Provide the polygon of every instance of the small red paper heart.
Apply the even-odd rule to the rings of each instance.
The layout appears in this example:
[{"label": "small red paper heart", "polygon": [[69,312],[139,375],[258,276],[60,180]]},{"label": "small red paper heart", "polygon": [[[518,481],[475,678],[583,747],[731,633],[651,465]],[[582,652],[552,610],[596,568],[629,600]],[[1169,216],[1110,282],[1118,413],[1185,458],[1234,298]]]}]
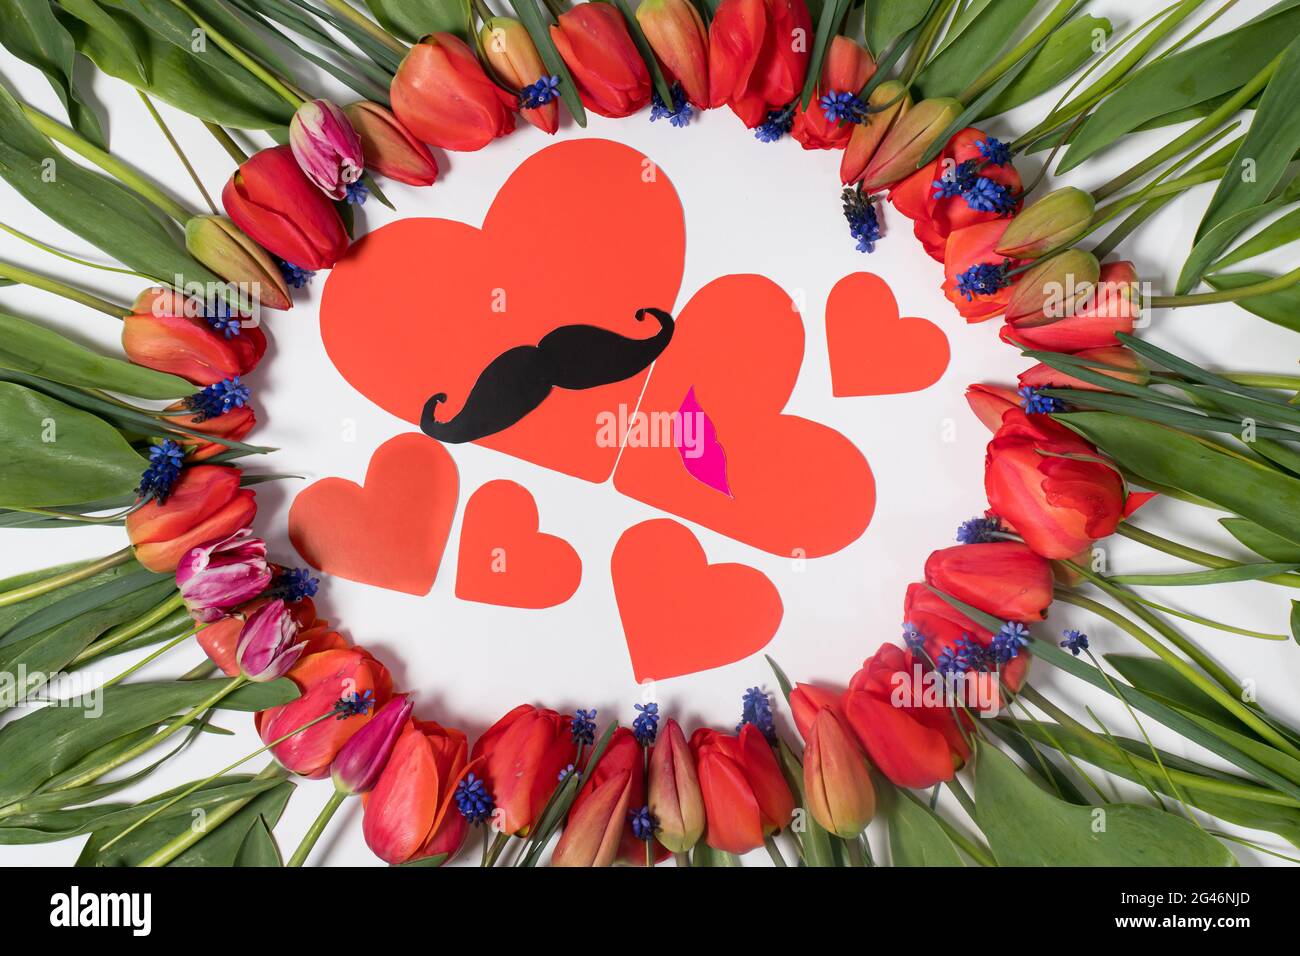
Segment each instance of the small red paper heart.
[{"label": "small red paper heart", "polygon": [[373,452],[363,486],[335,476],[317,481],[299,493],[290,509],[288,524],[290,541],[305,561],[318,570],[353,581],[417,595],[427,594],[435,580],[457,505],[459,476],[453,459],[440,443],[421,434],[402,434],[391,439]]},{"label": "small red paper heart", "polygon": [[580,582],[582,567],[580,557],[564,538],[539,532],[539,515],[534,498],[526,488],[510,480],[494,480],[480,487],[468,500],[462,522],[455,594],[463,600],[509,607],[537,609],[563,604],[574,594]]},{"label": "small red paper heart", "polygon": [[617,543],[610,563],[615,594],[636,681],[664,679],[722,666],[749,657],[768,644],[777,631],[784,612],[780,595],[770,580],[758,570],[738,563],[709,564],[703,549],[690,529],[670,519],[653,519],[626,529]]},{"label": "small red paper heart", "polygon": [[884,280],[871,273],[860,272],[845,276],[832,289],[826,305],[826,334],[834,396],[841,397],[898,394],[923,390],[938,381],[948,366],[950,355],[948,339],[942,330],[928,319],[900,316],[896,299]]}]

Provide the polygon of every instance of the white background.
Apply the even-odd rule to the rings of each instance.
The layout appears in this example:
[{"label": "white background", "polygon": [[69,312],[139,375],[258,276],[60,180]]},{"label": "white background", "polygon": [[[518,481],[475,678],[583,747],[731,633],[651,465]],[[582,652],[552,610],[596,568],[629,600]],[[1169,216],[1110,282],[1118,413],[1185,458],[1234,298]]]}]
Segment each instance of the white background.
[{"label": "white background", "polygon": [[[786,615],[767,651],[796,679],[841,685],[878,645],[899,636],[903,592],[931,550],[951,544],[957,524],[985,508],[982,478],[986,431],[970,413],[961,393],[971,381],[1010,383],[1027,362],[997,339],[997,323],[967,326],[938,291],[942,268],[924,254],[905,219],[885,207],[885,237],[872,256],[856,253],[839,210],[838,152],[805,152],[793,141],[762,145],[727,111],[715,111],[678,130],[640,115],[621,122],[592,117],[587,130],[564,126],[556,139],[604,136],[646,152],[672,180],[684,205],[687,233],[686,267],[677,309],[700,287],[729,272],[758,272],[805,298],[806,347],[803,368],[787,411],[833,425],[868,457],[878,486],[875,518],[862,538],[838,554],[796,566],[691,524],[712,562],[740,561],[761,569],[780,589]],[[475,446],[456,446],[462,500],[487,480],[509,477],[529,487],[538,502],[543,529],[571,541],[583,560],[582,586],[567,604],[538,612],[466,603],[453,596],[460,510],[431,594],[418,598],[339,580],[325,581],[318,603],[322,614],[389,664],[398,687],[416,692],[418,713],[476,734],[524,700],[567,710],[582,706],[629,723],[636,700],[653,699],[685,725],[735,726],[744,689],[757,684],[780,696],[762,656],[644,689],[633,682],[608,573],[610,554],[623,529],[660,513],[615,493]],[[259,485],[257,530],[287,564],[296,560],[284,533],[288,504],[307,482],[330,475],[361,481],[373,449],[410,426],[378,409],[347,385],[328,360],[318,336],[316,301],[326,277],[321,274],[290,312],[271,315],[269,354],[250,379],[260,423],[251,440],[282,449],[263,460],[246,460],[248,470],[294,473],[303,479]],[[949,337],[953,358],[944,378],[925,392],[894,397],[832,398],[823,326],[825,297],[838,278],[859,270],[875,271],[892,285],[903,313],[938,322]],[[479,224],[497,190],[519,163],[552,140],[523,123],[514,134],[475,154],[438,155],[444,173],[431,189],[383,183],[399,214],[370,201],[359,220],[365,230],[400,216],[437,216]],[[1240,370],[1294,372],[1296,336],[1228,305],[1158,313],[1145,336],[1197,362]],[[97,75],[93,86],[116,153],[143,168],[197,212],[202,202],[131,87]],[[1191,627],[1191,634],[1280,713],[1300,719],[1293,692],[1300,669],[1298,649]],[[1158,292],[1171,287],[1211,188],[1203,187],[1150,222],[1124,250]],[[1285,632],[1289,593],[1274,586],[1245,583],[1152,596],[1249,628]],[[124,540],[118,528],[2,532],[0,575],[117,550]],[[116,320],[31,289],[0,289],[0,306],[113,349]],[[221,723],[238,731],[233,738],[207,738],[128,794],[141,796],[198,777],[258,746],[248,718],[229,714]],[[1242,555],[1206,512],[1160,500],[1142,511],[1141,524],[1223,554]],[[0,237],[0,257],[59,275],[126,303],[144,283],[64,264],[9,237]],[[1122,709],[1041,663],[1030,676],[1034,684],[1083,720],[1088,702],[1116,734],[1138,735]],[[158,104],[215,197],[233,165],[195,119]],[[1,221],[101,263],[104,255],[57,227],[0,182]],[[371,864],[354,802],[336,817],[313,858],[316,863]],[[1171,135],[1168,131],[1129,138],[1074,182],[1091,188],[1149,153]],[[277,831],[287,856],[328,795],[328,783],[304,783]],[[1069,624],[1087,630],[1097,651],[1136,652],[1135,644],[1112,627],[1059,608],[1038,632],[1051,636]],[[58,116],[54,95],[37,72],[5,55],[2,75],[24,98]],[[1126,541],[1108,541],[1110,567],[1138,571],[1191,569]],[[75,858],[80,840],[0,850],[4,864],[67,864]],[[1147,18],[1157,3],[1092,3],[1089,13],[1113,16],[1118,33]],[[1041,100],[987,127],[1007,140],[1042,116],[1052,103]],[[144,672],[153,677],[177,676],[202,658],[190,644]],[[1157,743],[1200,760],[1216,761],[1146,720]],[[1220,23],[1233,26],[1265,9],[1264,0],[1242,0]],[[432,262],[411,283],[455,281]],[[1272,834],[1242,833],[1248,839],[1286,851]],[[133,662],[129,655],[103,664],[107,678]],[[1037,172],[1039,156],[1017,162],[1026,181]],[[1234,846],[1242,862],[1270,862],[1272,858]],[[349,420],[356,423],[355,441],[342,440]]]}]

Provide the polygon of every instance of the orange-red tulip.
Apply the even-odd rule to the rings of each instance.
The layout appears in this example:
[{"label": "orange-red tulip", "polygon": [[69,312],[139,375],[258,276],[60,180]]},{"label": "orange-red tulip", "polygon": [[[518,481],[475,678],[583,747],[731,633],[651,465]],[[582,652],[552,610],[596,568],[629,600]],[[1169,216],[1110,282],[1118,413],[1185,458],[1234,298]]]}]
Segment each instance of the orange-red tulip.
[{"label": "orange-red tulip", "polygon": [[801,91],[807,70],[813,23],[803,0],[723,0],[716,10],[709,29],[709,57],[710,103],[712,107],[728,105],[748,127],[752,128],[765,121],[768,111],[785,109]]},{"label": "orange-red tulip", "polygon": [[600,115],[616,118],[628,116],[645,107],[651,100],[651,80],[649,71],[638,51],[620,11],[608,2],[589,2],[579,4],[559,15],[557,24],[550,27],[552,40],[571,73],[584,106]]},{"label": "orange-red tulip", "polygon": [[697,729],[689,741],[695,757],[707,817],[705,842],[714,849],[740,854],[763,846],[764,838],[789,824],[795,805],[788,786],[777,764],[771,748],[756,726],[747,723],[736,737],[705,728]]},{"label": "orange-red tulip", "polygon": [[491,81],[469,46],[457,36],[447,33],[433,33],[414,44],[400,65],[389,88],[393,109],[402,124],[423,141],[445,149],[467,151],[479,150],[495,138],[513,132],[515,97]]},{"label": "orange-red tulip", "polygon": [[875,794],[868,767],[857,742],[846,729],[835,709],[824,706],[813,719],[804,754],[804,786],[808,808],[816,821],[826,830],[844,839],[855,839],[872,819],[875,811]]},{"label": "orange-red tulip", "polygon": [[154,287],[140,294],[123,322],[122,343],[124,351],[135,364],[181,376],[197,385],[206,386],[246,374],[256,367],[266,349],[266,337],[259,326],[241,326],[239,319],[220,319],[221,332],[201,316],[202,305],[169,289]]},{"label": "orange-red tulip", "polygon": [[1000,314],[1005,310],[1011,295],[1011,286],[1003,286],[992,294],[962,293],[957,278],[972,267],[982,265],[998,267],[1005,265],[1013,267],[1017,264],[994,252],[1010,220],[1006,219],[995,219],[953,230],[948,236],[945,247],[944,258],[945,281],[943,285],[944,294],[968,322],[980,322]]},{"label": "orange-red tulip", "polygon": [[691,0],[642,0],[636,11],[636,16],[649,44],[662,65],[667,79],[680,84],[688,102],[701,110],[710,106],[708,64],[709,37],[702,17]]},{"label": "orange-red tulip", "polygon": [[344,111],[362,143],[366,164],[384,176],[409,185],[426,186],[435,182],[439,171],[437,163],[426,145],[410,132],[390,111],[371,101],[361,101],[344,106]]},{"label": "orange-red tulip", "polygon": [[1141,310],[1139,281],[1133,262],[1121,261],[1104,264],[1100,267],[1093,294],[1070,304],[1064,316],[1055,319],[1036,314],[1015,319],[1003,327],[1002,338],[1022,347],[1044,351],[1073,352],[1117,346],[1116,333],[1131,333]]},{"label": "orange-red tulip", "polygon": [[796,726],[805,743],[809,737],[813,721],[821,710],[828,707],[839,713],[840,702],[842,693],[814,685],[797,683],[789,696],[789,703]]},{"label": "orange-red tulip", "polygon": [[932,552],[925,565],[925,578],[928,585],[1000,619],[1026,622],[1043,620],[1052,598],[1053,577],[1050,563],[1023,544],[1012,540],[983,543],[962,544]]},{"label": "orange-red tulip", "polygon": [[876,64],[870,53],[863,46],[844,36],[836,36],[832,41],[824,59],[822,75],[807,109],[798,108],[790,134],[806,149],[842,149],[847,145],[857,124],[845,119],[829,119],[823,104],[824,98],[845,95],[855,97],[875,72]]},{"label": "orange-red tulip", "polygon": [[529,832],[557,785],[559,772],[575,760],[577,752],[571,731],[572,718],[550,710],[526,704],[517,707],[498,720],[474,745],[473,758],[476,762],[483,757],[482,776],[495,802],[502,832],[523,835]]},{"label": "orange-red tulip", "polygon": [[974,384],[967,387],[966,395],[967,402],[979,420],[992,432],[996,432],[1001,426],[1003,415],[1009,409],[1020,407],[1020,398],[1014,390],[994,385]]},{"label": "orange-red tulip", "polygon": [[126,529],[134,547],[137,560],[146,567],[157,572],[174,571],[182,558],[190,549],[221,540],[250,525],[256,512],[253,490],[240,488],[240,473],[237,469],[210,465],[201,465],[184,469],[165,502],[150,501],[126,517]]},{"label": "orange-red tulip", "polygon": [[[618,859],[627,839],[631,838],[628,814],[634,807],[634,800],[644,793],[643,755],[641,746],[628,728],[616,729],[600,760],[588,774],[570,810],[565,828],[552,857],[552,865],[562,867],[609,867]],[[644,858],[644,845],[634,840],[639,851]]]},{"label": "orange-red tulip", "polygon": [[651,752],[648,777],[648,808],[658,825],[656,837],[663,846],[675,853],[686,853],[697,843],[704,832],[706,817],[694,756],[680,727],[675,720],[668,719],[659,733],[657,742]]},{"label": "orange-red tulip", "polygon": [[[520,21],[507,17],[492,17],[482,24],[479,34],[481,48],[490,68],[505,85],[522,91],[550,75],[529,33]],[[531,124],[549,134],[553,134],[558,130],[559,106],[555,94],[548,92],[548,101],[538,106],[520,108],[520,115]]]}]

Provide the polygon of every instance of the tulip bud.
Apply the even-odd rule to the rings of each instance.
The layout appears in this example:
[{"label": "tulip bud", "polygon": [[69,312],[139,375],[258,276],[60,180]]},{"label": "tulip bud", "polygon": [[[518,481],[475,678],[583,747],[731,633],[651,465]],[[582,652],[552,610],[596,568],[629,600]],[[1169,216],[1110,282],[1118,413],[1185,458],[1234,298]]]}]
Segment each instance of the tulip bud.
[{"label": "tulip bud", "polygon": [[165,502],[149,501],[126,517],[126,529],[134,547],[136,558],[142,565],[156,572],[174,571],[186,553],[192,549],[226,537],[250,525],[256,512],[253,490],[240,488],[240,472],[233,468],[210,465],[200,465],[184,469]]},{"label": "tulip bud", "polygon": [[699,840],[705,828],[705,810],[694,760],[685,737],[676,721],[668,719],[650,756],[648,784],[648,808],[658,824],[656,836],[660,843],[674,853],[687,853]]},{"label": "tulip bud", "polygon": [[688,102],[701,110],[709,107],[708,48],[708,35],[701,16],[691,0],[642,0],[636,11],[636,17],[653,51],[663,65],[670,81],[681,85]]},{"label": "tulip bud", "polygon": [[871,93],[868,99],[868,113],[863,122],[854,126],[841,161],[841,177],[843,184],[850,185],[861,179],[867,165],[871,161],[884,137],[897,122],[912,106],[911,94],[900,81],[890,80],[880,84]]},{"label": "tulip bud", "polygon": [[1019,277],[1012,288],[1006,309],[1006,320],[1018,326],[1022,323],[1030,327],[1049,323],[1074,314],[1077,307],[1096,294],[1096,284],[1100,274],[1100,263],[1092,253],[1079,249],[1069,249],[1038,262]]},{"label": "tulip bud", "polygon": [[348,185],[359,180],[364,171],[364,159],[360,140],[342,109],[328,100],[318,99],[305,102],[295,112],[289,127],[289,142],[293,154],[304,174],[328,196],[337,201],[346,199]]},{"label": "tulip bud", "polygon": [[1095,200],[1091,194],[1074,187],[1063,187],[1054,191],[1028,206],[1014,217],[996,248],[997,253],[1012,258],[1037,258],[1051,251],[1067,246],[1084,234],[1091,221],[1095,207]]},{"label": "tulip bud", "polygon": [[[558,93],[549,82],[538,82],[549,80],[550,76],[527,29],[517,20],[507,17],[492,17],[485,21],[480,29],[480,44],[489,66],[499,80],[508,87],[520,91],[520,114],[531,124],[549,134],[554,134],[558,128]],[[536,103],[529,106],[524,103]]]},{"label": "tulip bud", "polygon": [[457,36],[447,33],[435,33],[424,37],[412,47],[399,66],[390,88],[393,110],[404,126],[425,142],[444,149],[470,151],[481,149],[497,137],[510,133],[514,128],[513,110],[517,104],[515,96],[493,83],[468,45]]},{"label": "tulip bud", "polygon": [[335,789],[341,793],[352,795],[368,792],[373,789],[385,767],[397,741],[405,729],[414,704],[408,695],[401,694],[393,697],[355,734],[341,748],[331,764],[331,773]]},{"label": "tulip bud", "polygon": [[287,284],[279,268],[267,251],[247,236],[228,217],[211,215],[194,216],[185,224],[185,245],[192,256],[223,279],[238,285],[241,296],[266,308],[288,310],[292,304]]},{"label": "tulip bud", "polygon": [[422,186],[431,185],[436,179],[439,171],[436,161],[425,144],[421,142],[387,109],[370,101],[363,100],[345,106],[343,110],[360,140],[367,165],[386,177],[409,185]]},{"label": "tulip bud", "polygon": [[581,100],[585,107],[600,115],[615,118],[631,115],[646,106],[651,100],[651,84],[650,73],[631,36],[621,12],[611,4],[602,2],[579,3],[561,14],[549,31],[556,48],[572,75]]},{"label": "tulip bud", "polygon": [[631,790],[631,772],[623,768],[591,787],[588,797],[573,807],[563,833],[551,859],[551,865],[557,867],[604,867],[612,865],[617,856],[630,806]]},{"label": "tulip bud", "polygon": [[813,685],[798,683],[789,695],[789,702],[796,726],[804,740],[808,741],[813,720],[823,708],[838,709],[841,695],[833,691]]},{"label": "tulip bud", "polygon": [[167,411],[174,413],[191,412],[187,414],[169,415],[168,420],[172,425],[213,437],[210,441],[186,435],[179,435],[175,438],[187,448],[187,461],[196,462],[205,460],[228,451],[228,446],[217,440],[240,441],[248,435],[256,424],[256,417],[251,407],[246,405],[232,409],[214,417],[207,417],[204,413],[193,411],[184,401],[167,406]]},{"label": "tulip bud", "polygon": [[266,542],[253,536],[250,529],[244,528],[216,543],[194,548],[183,557],[175,573],[177,586],[186,605],[195,620],[205,623],[215,622],[229,611],[261,594],[271,581],[272,573],[266,559]]},{"label": "tulip bud", "polygon": [[236,653],[241,673],[248,681],[263,682],[278,679],[291,669],[302,653],[304,645],[291,643],[300,627],[283,600],[275,599],[254,611],[244,623]]},{"label": "tulip bud", "polygon": [[955,98],[931,98],[916,104],[889,129],[863,173],[863,189],[873,191],[902,179],[916,170],[927,151],[961,114],[964,106]]},{"label": "tulip bud", "polygon": [[804,756],[804,785],[808,808],[816,821],[826,830],[844,839],[855,839],[872,819],[875,808],[875,794],[867,764],[856,742],[845,729],[833,710],[824,707],[812,722]]},{"label": "tulip bud", "polygon": [[1039,314],[1028,315],[1013,323],[1010,317],[1000,332],[1003,339],[1022,348],[1073,353],[1089,349],[1112,347],[1118,345],[1116,333],[1131,333],[1141,310],[1140,294],[1141,289],[1136,271],[1131,261],[1110,262],[1101,267],[1099,277],[1091,292],[1072,302],[1073,308],[1062,316]]},{"label": "tulip bud", "polygon": [[1003,414],[1008,409],[1020,407],[1020,398],[1014,390],[997,386],[982,384],[969,385],[966,392],[967,402],[977,417],[991,432],[995,432],[1001,427]]}]

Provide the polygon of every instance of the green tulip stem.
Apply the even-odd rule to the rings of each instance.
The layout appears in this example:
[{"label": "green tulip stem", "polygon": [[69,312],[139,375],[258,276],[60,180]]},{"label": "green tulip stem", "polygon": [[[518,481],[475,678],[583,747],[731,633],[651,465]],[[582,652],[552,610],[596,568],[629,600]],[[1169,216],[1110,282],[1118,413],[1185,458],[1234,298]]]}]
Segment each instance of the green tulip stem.
[{"label": "green tulip stem", "polygon": [[203,124],[236,164],[241,165],[249,158],[247,153],[238,145],[225,128],[215,123],[204,120]]},{"label": "green tulip stem", "polygon": [[132,549],[128,547],[105,557],[38,581],[0,593],[0,607],[12,605],[48,593],[66,585],[81,581],[107,570],[125,563],[132,558]]},{"label": "green tulip stem", "polygon": [[157,186],[128,165],[84,138],[71,129],[32,107],[22,104],[21,108],[25,116],[39,131],[52,140],[66,147],[105,171],[173,219],[181,223],[188,221],[194,215],[191,211],[165,193]]},{"label": "green tulip stem", "polygon": [[772,835],[764,835],[764,846],[774,865],[779,868],[785,868],[788,866],[777,845]]},{"label": "green tulip stem", "polygon": [[[932,817],[940,826],[954,845],[982,867],[990,868],[998,865],[990,850],[983,843],[970,837],[942,815],[935,813]],[[899,799],[910,799],[906,795]]]},{"label": "green tulip stem", "polygon": [[673,854],[675,866],[679,868],[689,868],[691,865],[689,854],[684,852],[678,852]]},{"label": "green tulip stem", "polygon": [[134,746],[99,765],[91,768],[63,783],[55,789],[59,791],[72,790],[96,780],[105,774],[135,759],[176,734],[208,710],[216,706],[224,699],[248,681],[242,675],[230,679],[216,692],[184,714],[170,722],[157,734],[151,735]]},{"label": "green tulip stem", "polygon": [[1095,198],[1099,200],[1109,197],[1167,161],[1181,154],[1198,143],[1240,110],[1266,86],[1281,62],[1285,52],[1277,56],[1217,109],[1166,145],[1094,191]]},{"label": "green tulip stem", "polygon": [[1146,648],[1156,654],[1181,676],[1238,718],[1278,750],[1300,760],[1300,750],[1270,724],[1241,702],[1237,697],[1210,680],[1137,624],[1107,606],[1067,590],[1057,589],[1054,595],[1057,599],[1089,611],[1120,628],[1135,638]]},{"label": "green tulip stem", "polygon": [[119,319],[123,319],[131,314],[131,310],[108,300],[76,288],[54,279],[7,262],[0,262],[0,278],[7,279],[55,294]]},{"label": "green tulip stem", "polygon": [[485,827],[484,834],[485,841],[483,858],[480,866],[486,868],[495,866],[509,842],[512,835],[503,831],[498,832],[489,840],[489,835],[492,831],[490,827]]},{"label": "green tulip stem", "polygon": [[311,720],[292,731],[270,742],[212,774],[196,782],[118,834],[102,846],[100,850],[106,850],[124,837],[174,805],[219,778],[234,771],[248,761],[270,750],[281,743],[323,721],[338,716],[331,710]]},{"label": "green tulip stem", "polygon": [[318,841],[324,830],[336,812],[349,795],[342,791],[335,789],[297,848],[286,864],[287,867],[301,867],[305,862]]},{"label": "green tulip stem", "polygon": [[[73,659],[71,666],[78,666],[115,648],[128,641],[169,617],[172,613],[184,607],[184,598],[177,592],[137,619],[122,624],[110,630],[88,646]],[[165,646],[163,650],[198,632],[202,627],[197,627],[188,630],[173,642]],[[109,682],[109,686],[118,682],[132,671],[128,671]],[[131,670],[137,669],[161,652],[156,652]]]},{"label": "green tulip stem", "polygon": [[[227,821],[251,802],[259,793],[224,803],[207,814],[202,827],[188,826],[177,836],[140,862],[137,866],[149,868],[164,867],[221,824]],[[272,763],[259,773],[255,779],[261,780],[287,777],[287,772],[277,764]]]},{"label": "green tulip stem", "polygon": [[105,689],[116,685],[192,637],[198,632],[199,628],[195,628],[181,634],[159,647],[143,658],[103,684]]},{"label": "green tulip stem", "polygon": [[1130,207],[1152,200],[1174,195],[1194,186],[1208,182],[1218,182],[1222,177],[1227,167],[1215,167],[1209,169],[1194,171],[1175,179],[1150,185],[1146,188],[1115,200],[1104,206],[1097,208],[1089,225],[1088,232],[1092,232]]},{"label": "green tulip stem", "polygon": [[921,71],[937,39],[953,8],[956,4],[956,0],[941,0],[938,6],[931,11],[909,54],[902,72],[902,85],[906,88],[910,87],[917,76]]},{"label": "green tulip stem", "polygon": [[1300,268],[1266,280],[1245,286],[1211,292],[1166,296],[1151,296],[1146,304],[1152,308],[1171,308],[1233,302],[1258,296],[1262,296],[1288,289],[1300,282]]},{"label": "green tulip stem", "polygon": [[379,24],[367,17],[345,0],[324,0],[325,5],[402,58],[409,52],[409,47],[384,29]]},{"label": "green tulip stem", "polygon": [[71,255],[4,223],[0,223],[0,230],[50,254],[67,261],[86,267],[108,272],[140,278],[152,281],[150,277],[130,269],[100,264]]},{"label": "green tulip stem", "polygon": [[1237,384],[1253,387],[1294,391],[1300,390],[1300,376],[1263,373],[1243,373],[1219,372],[1220,377]]},{"label": "green tulip stem", "polygon": [[217,215],[218,209],[190,161],[149,97],[142,89],[137,92],[146,108],[175,153],[182,165],[200,193],[212,214]]},{"label": "green tulip stem", "polygon": [[1056,6],[1015,46],[980,74],[957,98],[964,104],[969,104],[1032,51],[1051,34],[1056,27],[1071,16],[1080,4],[1079,0],[1058,0]]},{"label": "green tulip stem", "polygon": [[[1117,533],[1154,549],[1204,567],[1214,569],[1225,569],[1243,566],[1241,562],[1190,547],[1155,534],[1125,521],[1117,525]],[[1300,575],[1292,574],[1283,574],[1259,579],[1272,584],[1294,588],[1300,588]]]},{"label": "green tulip stem", "polygon": [[222,34],[185,3],[181,0],[171,0],[174,6],[182,11],[210,38],[227,54],[288,103],[296,109],[304,102],[304,98],[300,96],[291,89],[286,84]]}]

